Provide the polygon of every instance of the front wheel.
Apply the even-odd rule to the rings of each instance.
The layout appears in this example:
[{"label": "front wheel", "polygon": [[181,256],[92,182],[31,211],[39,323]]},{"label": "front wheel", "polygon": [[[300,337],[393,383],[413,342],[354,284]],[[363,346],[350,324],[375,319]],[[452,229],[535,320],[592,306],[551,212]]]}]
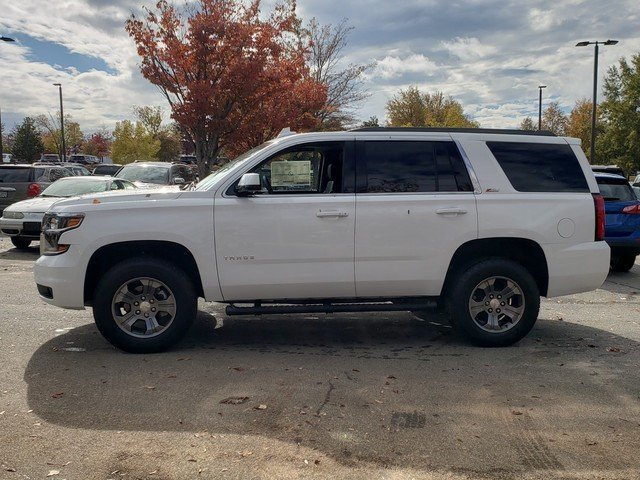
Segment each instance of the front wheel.
[{"label": "front wheel", "polygon": [[127,260],[114,266],[101,279],[96,287],[93,304],[94,319],[99,330],[106,339],[115,346],[128,352],[137,353],[150,353],[166,350],[179,341],[187,331],[195,318],[197,309],[197,298],[191,279],[181,270],[166,262],[156,259]]},{"label": "front wheel", "polygon": [[22,250],[28,250],[29,247],[31,243],[31,240],[20,237],[15,236],[10,238],[12,243],[17,249]]},{"label": "front wheel", "polygon": [[636,258],[636,254],[616,254],[612,253],[610,264],[611,270],[615,272],[627,272],[634,266]]},{"label": "front wheel", "polygon": [[516,262],[506,259],[495,258],[482,261],[462,271],[456,278],[448,299],[448,306],[452,324],[474,343],[481,346],[498,347],[511,345],[524,337],[533,328],[539,312],[540,300],[539,290],[533,277],[524,267]]}]

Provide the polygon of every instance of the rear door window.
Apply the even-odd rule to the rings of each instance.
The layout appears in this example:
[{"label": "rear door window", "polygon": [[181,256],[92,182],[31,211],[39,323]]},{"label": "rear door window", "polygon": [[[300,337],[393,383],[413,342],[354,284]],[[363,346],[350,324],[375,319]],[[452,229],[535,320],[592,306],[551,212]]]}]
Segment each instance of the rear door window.
[{"label": "rear door window", "polygon": [[548,144],[517,142],[486,142],[488,147],[507,176],[513,187],[520,192],[589,192],[589,188],[581,167],[571,147],[566,144]]},{"label": "rear door window", "polygon": [[468,172],[454,142],[440,141],[365,141],[358,144],[358,193],[416,193],[473,191]]},{"label": "rear door window", "polygon": [[599,186],[600,192],[606,201],[615,202],[633,201],[637,200],[636,196],[632,188],[625,179],[608,178],[596,177],[597,182]]}]

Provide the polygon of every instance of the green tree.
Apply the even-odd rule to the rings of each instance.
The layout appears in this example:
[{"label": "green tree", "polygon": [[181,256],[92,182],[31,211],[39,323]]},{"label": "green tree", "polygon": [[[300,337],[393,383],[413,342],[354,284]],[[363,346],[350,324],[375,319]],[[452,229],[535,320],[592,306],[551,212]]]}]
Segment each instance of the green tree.
[{"label": "green tree", "polygon": [[531,117],[528,116],[524,119],[523,119],[520,125],[520,130],[526,130],[528,131],[537,130],[537,128],[533,121]]},{"label": "green tree", "polygon": [[[47,115],[42,114],[35,117],[35,124],[43,132],[45,139],[45,148],[49,151],[58,153],[62,159],[62,147],[60,123],[60,116],[59,111],[54,115],[49,114]],[[64,122],[65,146],[69,151],[81,151],[84,143],[84,137],[79,124],[72,119],[71,115],[64,115]]]},{"label": "green tree", "polygon": [[379,127],[379,121],[377,117],[378,116],[371,116],[370,118],[362,123],[361,127]]},{"label": "green tree", "polygon": [[401,127],[452,127],[479,128],[478,122],[472,120],[464,113],[462,105],[457,101],[441,92],[437,91],[433,94],[420,92],[417,87],[411,86],[406,90],[402,90],[389,101],[386,106],[390,126]]},{"label": "green tree", "polygon": [[117,163],[127,164],[137,160],[144,160],[148,161],[157,159],[157,155],[160,148],[160,141],[156,139],[147,131],[142,123],[138,121],[134,124],[129,120],[125,120],[117,123],[113,135],[114,139],[111,147],[113,160]]},{"label": "green tree", "polygon": [[548,104],[543,113],[542,120],[542,130],[548,130],[559,136],[565,135],[565,131],[567,123],[567,117],[561,110],[559,102],[555,101]]},{"label": "green tree", "polygon": [[13,154],[15,159],[23,161],[32,162],[38,159],[43,152],[44,148],[40,135],[36,127],[34,119],[30,117],[26,117],[23,121],[21,125],[15,127],[13,135],[14,135]]},{"label": "green tree", "polygon": [[597,163],[617,164],[630,173],[640,170],[640,53],[632,56],[630,61],[622,57],[617,66],[613,66],[608,69],[603,88],[604,98],[600,108],[604,125],[603,134],[599,136],[596,144],[597,154]]},{"label": "green tree", "polygon": [[134,114],[137,119],[154,138],[157,138],[162,128],[163,116],[163,109],[158,106],[154,107],[148,106],[134,106],[133,111]]},{"label": "green tree", "polygon": [[177,125],[173,123],[167,125],[163,125],[163,121],[164,113],[162,107],[140,106],[136,106],[133,110],[134,115],[152,137],[160,142],[157,158],[161,161],[173,161],[178,157],[181,151],[181,143]]}]

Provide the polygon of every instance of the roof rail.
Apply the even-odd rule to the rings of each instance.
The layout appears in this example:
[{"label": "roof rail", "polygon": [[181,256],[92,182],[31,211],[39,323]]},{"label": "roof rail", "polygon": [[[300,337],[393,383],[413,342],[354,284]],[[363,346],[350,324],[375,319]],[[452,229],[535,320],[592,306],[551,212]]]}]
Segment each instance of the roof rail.
[{"label": "roof rail", "polygon": [[507,129],[475,128],[458,128],[436,127],[361,127],[350,130],[356,132],[434,132],[457,133],[501,134],[518,135],[543,136],[556,136],[553,132],[545,130],[529,130]]}]

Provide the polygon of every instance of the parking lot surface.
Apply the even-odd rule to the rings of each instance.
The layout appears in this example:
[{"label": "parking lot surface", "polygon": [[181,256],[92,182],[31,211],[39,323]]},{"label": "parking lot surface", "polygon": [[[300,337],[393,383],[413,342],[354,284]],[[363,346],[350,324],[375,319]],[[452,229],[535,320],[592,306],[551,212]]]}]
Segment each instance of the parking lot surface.
[{"label": "parking lot surface", "polygon": [[499,349],[476,348],[459,339],[438,315],[425,322],[408,313],[381,313],[225,318],[222,305],[201,303],[197,322],[179,347],[163,354],[133,355],[116,350],[100,336],[92,321],[91,311],[64,311],[39,300],[31,271],[39,252],[19,252],[4,236],[0,239],[0,478],[108,479],[247,478],[477,479],[640,479],[640,263],[628,274],[612,274],[597,292],[544,300],[539,321],[529,336],[514,347]]}]

